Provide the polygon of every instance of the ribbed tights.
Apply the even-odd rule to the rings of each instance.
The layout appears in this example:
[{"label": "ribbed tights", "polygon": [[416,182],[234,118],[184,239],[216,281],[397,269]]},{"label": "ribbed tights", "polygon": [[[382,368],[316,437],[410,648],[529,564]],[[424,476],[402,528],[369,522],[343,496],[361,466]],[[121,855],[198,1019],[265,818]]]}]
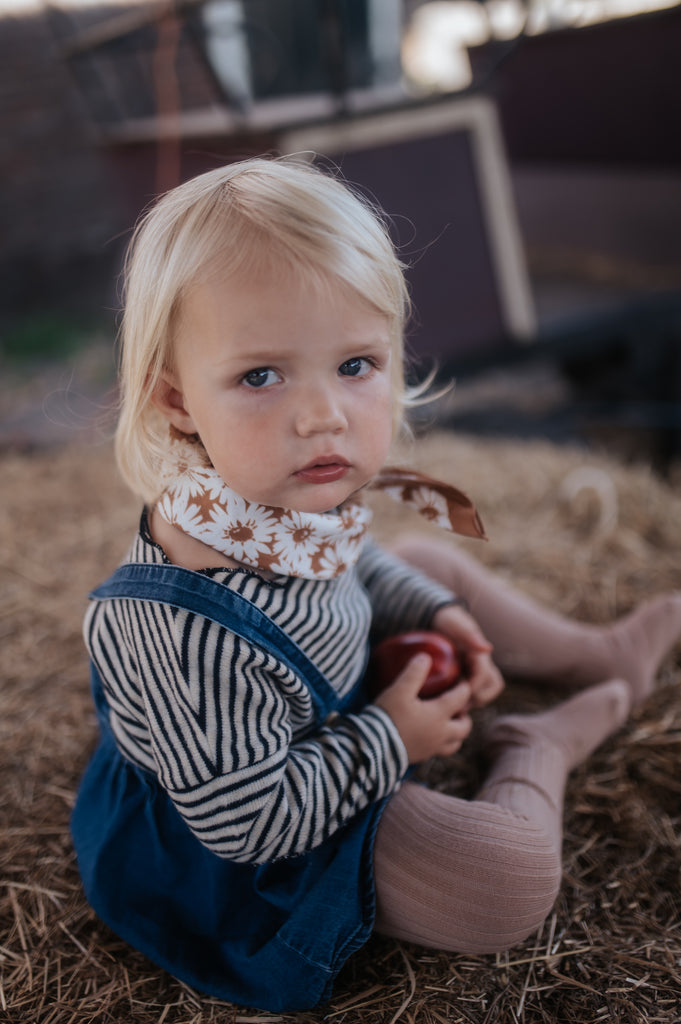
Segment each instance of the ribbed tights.
[{"label": "ribbed tights", "polygon": [[498,952],[520,942],[539,927],[553,906],[561,880],[563,796],[568,773],[625,722],[630,710],[651,692],[657,667],[681,633],[681,594],[662,595],[612,626],[598,627],[567,620],[514,591],[468,556],[436,542],[415,538],[396,545],[397,553],[464,597],[493,647],[500,670],[572,689],[573,697],[541,714],[499,716],[483,738],[492,767],[480,793],[471,801],[448,796],[408,781],[390,800],[378,828],[374,858],[377,901],[376,931],[433,948],[470,953]]}]

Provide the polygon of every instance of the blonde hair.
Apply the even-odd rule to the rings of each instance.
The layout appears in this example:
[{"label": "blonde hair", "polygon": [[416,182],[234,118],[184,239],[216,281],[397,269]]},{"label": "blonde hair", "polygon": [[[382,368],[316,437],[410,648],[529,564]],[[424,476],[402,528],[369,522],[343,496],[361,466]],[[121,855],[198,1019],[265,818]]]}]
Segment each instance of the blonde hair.
[{"label": "blonde hair", "polygon": [[120,471],[131,489],[149,502],[158,497],[169,424],[151,402],[162,371],[172,367],[174,329],[186,292],[216,265],[227,275],[279,269],[300,273],[314,285],[325,287],[339,283],[388,319],[392,344],[393,388],[396,430],[400,426],[409,396],[404,381],[403,335],[410,304],[402,268],[381,215],[338,179],[296,158],[255,158],[218,168],[188,181],[163,196],[139,222],[130,244],[124,270],[124,312],[122,320],[120,370],[121,406],[116,438],[116,453]]}]

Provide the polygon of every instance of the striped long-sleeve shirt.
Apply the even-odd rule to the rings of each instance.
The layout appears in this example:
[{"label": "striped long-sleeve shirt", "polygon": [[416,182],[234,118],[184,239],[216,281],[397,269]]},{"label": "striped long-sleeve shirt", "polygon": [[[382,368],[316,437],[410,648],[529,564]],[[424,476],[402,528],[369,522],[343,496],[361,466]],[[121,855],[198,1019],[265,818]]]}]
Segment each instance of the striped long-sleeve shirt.
[{"label": "striped long-sleeve shirt", "polygon": [[[217,855],[237,861],[264,862],[301,853],[319,844],[370,803],[392,793],[408,767],[406,751],[389,715],[371,703],[358,713],[341,716],[310,734],[314,719],[310,694],[302,679],[276,657],[253,646],[221,626],[191,612],[131,599],[111,599],[91,604],[84,625],[85,639],[107,695],[113,732],[122,754],[137,766],[155,773],[194,835]],[[210,569],[211,576],[256,604],[284,629],[325,675],[340,697],[350,692],[364,670],[371,619],[386,633],[428,625],[436,609],[453,598],[446,589],[425,578],[368,541],[356,567],[330,582],[279,576],[267,581],[250,570]],[[150,536],[145,518],[126,560],[133,562],[165,562],[166,556]]]}]

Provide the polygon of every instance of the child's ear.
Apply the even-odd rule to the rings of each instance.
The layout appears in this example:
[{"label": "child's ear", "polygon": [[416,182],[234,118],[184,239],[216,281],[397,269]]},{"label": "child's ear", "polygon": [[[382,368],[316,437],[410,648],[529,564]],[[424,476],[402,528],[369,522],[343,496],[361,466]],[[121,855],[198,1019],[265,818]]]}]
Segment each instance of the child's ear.
[{"label": "child's ear", "polygon": [[151,401],[157,407],[170,423],[183,433],[190,434],[197,433],[197,429],[191,416],[185,407],[183,393],[178,386],[178,382],[174,374],[168,371],[162,371],[161,375],[154,388],[151,395]]}]

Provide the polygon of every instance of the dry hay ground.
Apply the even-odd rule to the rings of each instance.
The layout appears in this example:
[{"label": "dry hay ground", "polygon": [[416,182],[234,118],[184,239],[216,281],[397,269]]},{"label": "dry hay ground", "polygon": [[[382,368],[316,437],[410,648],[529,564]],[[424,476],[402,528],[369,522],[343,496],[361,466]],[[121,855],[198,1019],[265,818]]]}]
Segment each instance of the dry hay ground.
[{"label": "dry hay ground", "polygon": [[[2,824],[0,863],[0,1019],[35,1024],[84,1024],[89,1021],[164,1024],[252,1021],[331,1022],[506,1024],[545,1022],[678,1022],[681,1018],[680,778],[677,759],[681,746],[681,670],[678,653],[663,667],[658,691],[634,720],[571,778],[566,815],[565,879],[555,910],[539,935],[500,957],[442,955],[375,938],[343,971],[330,1004],[319,1011],[279,1016],[231,1006],[200,995],[172,979],[122,943],[94,918],[81,893],[67,826],[78,779],[96,737],[79,628],[87,590],[116,565],[136,524],[137,508],[116,479],[109,446],[3,455],[2,562],[2,702],[0,709]],[[470,547],[525,590],[571,614],[597,622],[623,612],[650,593],[681,586],[681,496],[642,468],[625,468],[606,459],[540,444],[510,444],[432,437],[418,442],[415,453],[422,465],[449,476],[476,496],[492,540]],[[429,768],[431,782],[465,793],[476,781],[475,741],[447,774],[437,762]],[[397,529],[395,514],[381,503],[385,536]],[[538,700],[530,691],[521,690],[524,705]]]}]

